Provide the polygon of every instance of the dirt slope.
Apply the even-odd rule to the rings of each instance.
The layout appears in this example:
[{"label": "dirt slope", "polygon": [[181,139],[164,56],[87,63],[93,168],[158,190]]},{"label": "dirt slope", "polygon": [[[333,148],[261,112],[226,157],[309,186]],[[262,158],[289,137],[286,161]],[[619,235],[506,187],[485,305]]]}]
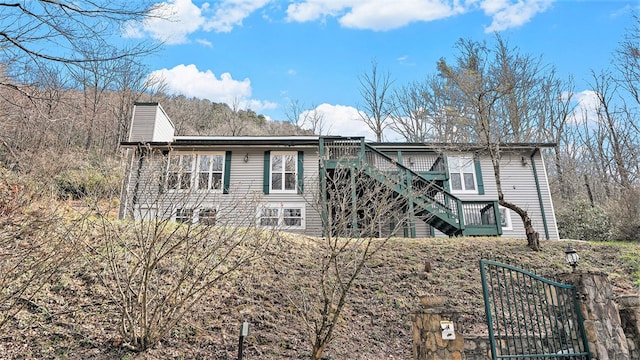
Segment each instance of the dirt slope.
[{"label": "dirt slope", "polygon": [[[2,329],[0,336],[0,358],[162,359],[167,358],[235,359],[237,355],[238,330],[242,320],[251,322],[251,333],[245,341],[245,359],[294,359],[307,357],[310,348],[306,330],[291,302],[292,286],[316,284],[311,264],[316,249],[310,239],[293,237],[246,270],[229,278],[214,291],[157,347],[143,353],[134,353],[123,348],[118,333],[118,309],[80,255],[66,273],[59,274],[41,296]],[[419,294],[441,295],[448,298],[448,306],[466,314],[464,327],[470,331],[482,331],[484,316],[478,261],[482,257],[507,261],[543,275],[551,275],[570,270],[564,263],[565,242],[543,242],[542,252],[530,252],[524,240],[486,238],[457,238],[453,239],[392,239],[387,246],[367,267],[354,287],[336,338],[326,351],[327,359],[410,359],[412,350],[411,327],[412,314],[419,309]],[[579,269],[604,271],[608,273],[617,294],[635,293],[638,289],[631,275],[638,270],[639,245],[572,242],[581,257]]]}]

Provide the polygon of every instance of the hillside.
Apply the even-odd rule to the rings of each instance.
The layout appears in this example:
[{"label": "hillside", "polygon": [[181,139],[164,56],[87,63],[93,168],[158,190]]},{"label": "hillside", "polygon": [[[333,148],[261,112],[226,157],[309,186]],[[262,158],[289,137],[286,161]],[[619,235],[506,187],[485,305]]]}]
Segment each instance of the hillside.
[{"label": "hillside", "polygon": [[[245,343],[245,359],[274,359],[303,358],[310,352],[305,329],[290,300],[291,287],[317,283],[312,271],[314,240],[305,238],[287,238],[263,258],[241,273],[237,273],[208,295],[160,345],[139,355],[124,348],[118,335],[117,309],[107,296],[105,290],[81,256],[63,273],[58,274],[37,299],[4,326],[0,340],[0,352],[3,358],[50,358],[137,359],[194,358],[235,359],[237,355],[238,329],[242,320],[251,322],[251,332]],[[408,359],[411,355],[411,316],[419,307],[419,295],[430,293],[447,296],[451,307],[468,314],[466,327],[470,331],[483,331],[483,306],[477,261],[481,256],[500,259],[509,258],[514,262],[545,276],[569,270],[562,259],[566,243],[543,243],[543,252],[529,251],[524,240],[485,238],[457,238],[452,239],[392,239],[375,260],[370,262],[355,286],[336,339],[328,348],[325,357],[333,359]],[[580,270],[600,270],[608,273],[617,294],[635,292],[640,253],[638,245],[626,244],[574,242],[573,246],[581,256]],[[425,265],[428,261],[431,268],[429,273]]]}]

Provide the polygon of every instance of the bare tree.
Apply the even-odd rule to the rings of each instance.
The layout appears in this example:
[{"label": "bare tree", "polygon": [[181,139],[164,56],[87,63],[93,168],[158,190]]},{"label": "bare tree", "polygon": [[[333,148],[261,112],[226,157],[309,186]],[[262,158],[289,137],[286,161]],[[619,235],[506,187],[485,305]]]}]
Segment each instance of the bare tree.
[{"label": "bare tree", "polygon": [[370,73],[364,73],[359,77],[360,89],[360,94],[364,103],[359,110],[360,118],[371,130],[375,135],[378,142],[382,141],[384,137],[384,131],[389,124],[391,112],[390,105],[390,96],[389,91],[393,82],[390,77],[390,73],[379,73],[378,66],[376,61],[372,61]]},{"label": "bare tree", "polygon": [[620,83],[632,97],[639,106],[640,104],[640,15],[635,14],[633,27],[627,31],[624,38],[620,44],[614,55],[614,64],[617,72],[621,75],[619,81]]},{"label": "bare tree", "polygon": [[[357,279],[397,230],[407,226],[410,215],[406,210],[407,201],[394,192],[390,184],[374,179],[371,174],[354,167],[331,170],[327,177],[326,190],[321,199],[313,199],[311,203],[324,218],[325,235],[321,238],[310,238],[316,256],[316,260],[311,267],[312,276],[318,281],[316,285],[308,288],[294,283],[289,297],[307,328],[311,347],[311,359],[320,360],[327,347],[332,341],[338,328],[346,325],[342,325],[341,316],[345,307],[349,305],[352,289]],[[304,271],[306,277],[309,270],[293,269],[292,277],[304,275],[298,271]],[[390,231],[390,223],[394,227]]]},{"label": "bare tree", "polygon": [[[609,174],[610,180],[622,188],[628,188],[638,178],[634,171],[634,160],[638,144],[639,129],[632,113],[629,112],[626,103],[621,104],[616,101],[619,94],[618,84],[609,73],[604,72],[600,74],[593,74],[592,86],[597,97],[597,119],[590,119],[595,122],[597,138],[590,145],[595,145],[603,155],[593,161],[599,161],[607,166],[606,173]],[[607,158],[611,161],[602,161]]]},{"label": "bare tree", "polygon": [[553,149],[553,167],[551,173],[555,176],[560,199],[565,200],[571,199],[575,194],[575,187],[569,179],[577,177],[577,165],[575,162],[575,152],[572,157],[571,151],[574,147],[575,141],[573,128],[570,123],[572,115],[577,107],[573,104],[574,94],[574,87],[572,78],[565,82],[552,77],[543,84],[541,101],[543,101],[549,112],[549,117],[544,116],[540,121],[540,126],[541,132],[539,135],[541,141],[548,139],[553,141],[556,145]]},{"label": "bare tree", "polygon": [[517,48],[512,48],[497,34],[493,48],[488,48],[485,44],[469,40],[460,40],[457,44],[458,54],[452,66],[443,59],[438,64],[439,73],[448,83],[455,95],[462,94],[463,106],[459,110],[461,116],[465,119],[462,124],[468,126],[473,132],[470,140],[481,145],[491,159],[497,188],[499,204],[514,211],[521,217],[525,230],[529,247],[535,250],[540,250],[539,235],[533,225],[527,210],[505,199],[501,177],[501,148],[505,142],[515,142],[534,141],[539,139],[539,127],[541,119],[551,116],[543,100],[544,90],[542,86],[555,76],[551,69],[541,64],[540,60],[529,55],[521,54]]},{"label": "bare tree", "polygon": [[308,130],[315,134],[320,135],[327,134],[331,129],[326,127],[324,115],[316,106],[312,106],[311,109],[305,109],[304,104],[297,100],[292,100],[285,111],[285,116],[290,124],[297,126],[303,133],[302,129]]},{"label": "bare tree", "polygon": [[302,115],[305,111],[304,104],[297,99],[289,100],[289,102],[284,110],[284,114],[287,121],[292,125],[299,127],[301,127],[303,122]]},{"label": "bare tree", "polygon": [[[151,15],[153,8],[145,1],[141,2],[97,0],[63,1],[41,0],[24,2],[0,2],[0,20],[4,25],[0,33],[0,45],[2,60],[9,67],[11,77],[18,78],[34,69],[41,63],[53,62],[75,65],[119,59],[128,56],[137,56],[146,54],[156,46],[148,46],[141,43],[129,48],[117,48],[110,39],[111,35],[119,36],[126,24],[140,21]],[[23,89],[20,84],[4,81],[0,85],[16,89]],[[105,51],[97,55],[84,52],[85,48],[99,48]]]},{"label": "bare tree", "polygon": [[[433,74],[423,82],[413,82],[400,88],[394,92],[390,128],[402,136],[409,142],[425,142],[429,141],[444,142],[459,142],[470,138],[470,134],[466,131],[466,127],[461,124],[461,117],[458,110],[461,106],[460,98],[448,90],[446,80],[439,76]],[[446,92],[446,96],[441,95]]]},{"label": "bare tree", "polygon": [[[131,212],[136,221],[116,221],[109,216],[113,209],[100,209],[97,202],[90,207],[97,210],[92,217],[88,217],[81,230],[87,255],[115,304],[119,307],[120,332],[124,345],[136,351],[142,351],[156,344],[174,328],[205,295],[210,295],[226,276],[239,270],[258,257],[270,246],[274,246],[279,233],[258,228],[255,218],[258,199],[252,194],[237,194],[234,199],[220,200],[215,194],[191,191],[186,184],[193,180],[182,176],[162,175],[179,169],[167,168],[160,155],[146,157],[145,177],[137,183],[135,200]],[[186,191],[169,191],[172,183]],[[99,234],[100,242],[96,241],[90,234]]]}]

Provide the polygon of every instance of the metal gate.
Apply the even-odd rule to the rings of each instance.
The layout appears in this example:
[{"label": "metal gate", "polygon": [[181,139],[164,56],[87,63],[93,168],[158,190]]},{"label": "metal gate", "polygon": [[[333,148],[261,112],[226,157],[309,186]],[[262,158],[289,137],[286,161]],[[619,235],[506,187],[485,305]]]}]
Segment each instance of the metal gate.
[{"label": "metal gate", "polygon": [[487,321],[493,360],[502,359],[576,359],[587,360],[591,358],[583,325],[583,319],[575,287],[543,278],[533,273],[505,264],[494,261],[482,259],[480,263],[481,275]]}]

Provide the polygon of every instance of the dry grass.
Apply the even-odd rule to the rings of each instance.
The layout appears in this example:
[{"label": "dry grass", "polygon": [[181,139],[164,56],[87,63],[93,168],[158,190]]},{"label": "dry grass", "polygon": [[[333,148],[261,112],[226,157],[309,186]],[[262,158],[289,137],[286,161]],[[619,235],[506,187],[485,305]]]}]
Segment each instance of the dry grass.
[{"label": "dry grass", "polygon": [[[143,353],[133,353],[123,348],[118,333],[118,308],[111,300],[83,256],[77,256],[36,299],[3,328],[0,337],[0,353],[2,358],[30,358],[155,359],[174,358],[235,359],[237,355],[238,331],[242,320],[251,322],[251,333],[245,341],[245,359],[277,359],[308,358],[310,347],[305,330],[290,300],[295,285],[316,285],[314,259],[317,254],[314,240],[303,237],[290,237],[269,251],[266,257],[230,277],[202,301],[167,338],[156,347]],[[455,238],[451,239],[392,239],[384,250],[370,263],[354,287],[335,340],[325,352],[328,359],[411,359],[411,315],[419,309],[419,295],[430,294],[446,296],[449,307],[465,313],[465,323],[459,325],[467,331],[481,331],[484,315],[478,261],[482,257],[509,261],[543,275],[551,275],[569,270],[563,261],[565,242],[543,242],[542,252],[533,252],[526,247],[526,241],[494,238]],[[617,295],[636,292],[640,253],[638,244],[623,244],[574,242],[573,246],[581,256],[580,269],[608,272]]]}]

